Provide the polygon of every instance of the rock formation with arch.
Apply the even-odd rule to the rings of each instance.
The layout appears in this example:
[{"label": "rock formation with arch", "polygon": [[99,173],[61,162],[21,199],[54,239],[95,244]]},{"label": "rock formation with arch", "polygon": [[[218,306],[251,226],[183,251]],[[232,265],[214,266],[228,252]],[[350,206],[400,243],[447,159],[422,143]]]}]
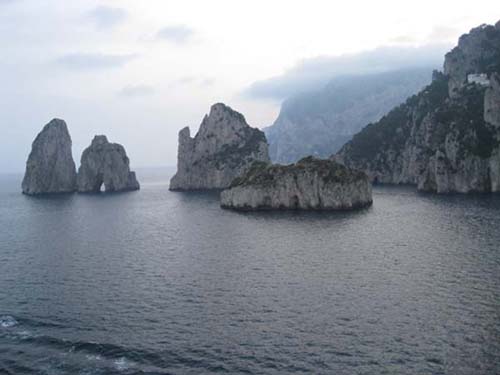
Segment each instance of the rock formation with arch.
[{"label": "rock formation with arch", "polygon": [[135,172],[130,171],[129,163],[129,159],[123,146],[116,143],[109,143],[105,135],[96,135],[92,141],[91,145],[84,150],[81,159],[81,164],[78,173],[77,182],[78,192],[83,193],[96,193],[101,191],[102,186],[105,192],[113,192],[139,190],[140,186],[136,178]]}]

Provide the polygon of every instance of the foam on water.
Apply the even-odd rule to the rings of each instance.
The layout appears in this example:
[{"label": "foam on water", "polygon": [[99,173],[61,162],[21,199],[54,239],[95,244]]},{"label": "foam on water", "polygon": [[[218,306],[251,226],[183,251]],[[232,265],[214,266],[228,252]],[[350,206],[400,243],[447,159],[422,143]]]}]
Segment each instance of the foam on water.
[{"label": "foam on water", "polygon": [[18,332],[18,336],[19,336],[21,340],[26,340],[34,337],[33,333],[29,331],[25,330]]},{"label": "foam on water", "polygon": [[90,355],[86,355],[86,359],[90,361],[99,361],[103,358],[99,355],[89,354]]},{"label": "foam on water", "polygon": [[6,316],[0,316],[0,326],[3,328],[11,328],[17,325],[18,325],[18,323],[16,319],[9,315],[4,315]]},{"label": "foam on water", "polygon": [[122,357],[114,361],[114,365],[117,370],[120,371],[124,371],[130,369],[130,368],[132,365],[133,364],[124,357]]}]

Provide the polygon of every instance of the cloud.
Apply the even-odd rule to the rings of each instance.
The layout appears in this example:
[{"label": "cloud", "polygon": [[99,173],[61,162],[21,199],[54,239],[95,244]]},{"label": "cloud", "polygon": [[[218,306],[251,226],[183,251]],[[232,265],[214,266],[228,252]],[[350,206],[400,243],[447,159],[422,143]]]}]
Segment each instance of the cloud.
[{"label": "cloud", "polygon": [[87,53],[71,53],[63,56],[57,59],[56,63],[70,69],[81,70],[90,70],[112,68],[121,67],[138,56],[134,54],[117,55],[113,54]]},{"label": "cloud", "polygon": [[106,29],[111,28],[123,22],[127,17],[127,12],[123,9],[104,6],[98,6],[92,10],[87,13],[87,18],[93,22],[98,29]]},{"label": "cloud", "polygon": [[389,40],[392,43],[398,44],[415,45],[444,43],[455,42],[461,34],[461,32],[459,29],[447,26],[434,26],[431,30],[427,35],[419,37],[409,34],[405,34],[394,37]]},{"label": "cloud", "polygon": [[191,85],[201,87],[212,87],[215,83],[215,79],[210,77],[184,76],[170,83],[169,86],[170,88],[179,87],[177,86]]},{"label": "cloud", "polygon": [[206,78],[201,80],[200,85],[206,87],[211,87],[215,85],[216,80],[213,78]]},{"label": "cloud", "polygon": [[140,85],[130,85],[125,87],[119,91],[119,95],[121,96],[128,97],[138,97],[147,96],[151,95],[155,93],[155,89],[151,86],[143,84],[138,84]]},{"label": "cloud", "polygon": [[180,85],[191,84],[195,82],[196,81],[196,77],[192,76],[186,76],[181,78],[176,81],[175,82],[175,83]]},{"label": "cloud", "polygon": [[435,26],[431,31],[427,38],[429,42],[435,43],[440,42],[456,41],[462,32],[456,28],[445,26]]},{"label": "cloud", "polygon": [[418,39],[415,37],[411,35],[400,35],[390,39],[391,44],[392,43],[401,44],[414,44],[418,42]]},{"label": "cloud", "polygon": [[172,26],[169,26],[162,29],[157,33],[157,39],[167,40],[176,44],[181,45],[186,44],[192,40],[195,34],[195,31],[189,27],[185,25],[176,25]]},{"label": "cloud", "polygon": [[420,47],[382,47],[372,50],[358,53],[335,56],[322,56],[303,60],[281,75],[255,82],[242,92],[243,96],[256,99],[270,99],[281,100],[297,93],[316,89],[325,85],[332,78],[343,75],[376,73],[407,68],[427,67],[431,69],[440,67],[445,53],[451,46],[438,44],[440,45],[428,45]]}]

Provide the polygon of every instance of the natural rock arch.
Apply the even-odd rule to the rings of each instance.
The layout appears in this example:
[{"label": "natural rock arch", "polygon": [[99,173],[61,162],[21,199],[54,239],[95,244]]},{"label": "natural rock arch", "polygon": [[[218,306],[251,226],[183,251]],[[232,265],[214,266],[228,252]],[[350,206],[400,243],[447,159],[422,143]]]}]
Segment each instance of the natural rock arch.
[{"label": "natural rock arch", "polygon": [[129,159],[122,145],[114,143],[109,143],[105,135],[95,136],[90,146],[83,152],[77,178],[78,192],[83,193],[96,193],[100,192],[103,185],[106,192],[113,192],[134,190],[138,190],[140,186],[136,178],[135,172],[130,171],[129,164]]}]

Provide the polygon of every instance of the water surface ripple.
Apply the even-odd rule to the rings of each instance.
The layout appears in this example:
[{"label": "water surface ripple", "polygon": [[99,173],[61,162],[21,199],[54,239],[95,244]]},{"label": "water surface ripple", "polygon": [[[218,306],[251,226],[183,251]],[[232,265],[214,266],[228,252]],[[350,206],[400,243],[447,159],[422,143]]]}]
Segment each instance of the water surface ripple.
[{"label": "water surface ripple", "polygon": [[500,374],[500,195],[458,196],[421,195],[410,188],[375,187],[373,208],[353,213],[238,213],[220,210],[216,193],[169,193],[164,175],[145,171],[142,176],[142,191],[124,194],[31,198],[19,194],[19,176],[0,176],[0,374],[454,374]]}]

